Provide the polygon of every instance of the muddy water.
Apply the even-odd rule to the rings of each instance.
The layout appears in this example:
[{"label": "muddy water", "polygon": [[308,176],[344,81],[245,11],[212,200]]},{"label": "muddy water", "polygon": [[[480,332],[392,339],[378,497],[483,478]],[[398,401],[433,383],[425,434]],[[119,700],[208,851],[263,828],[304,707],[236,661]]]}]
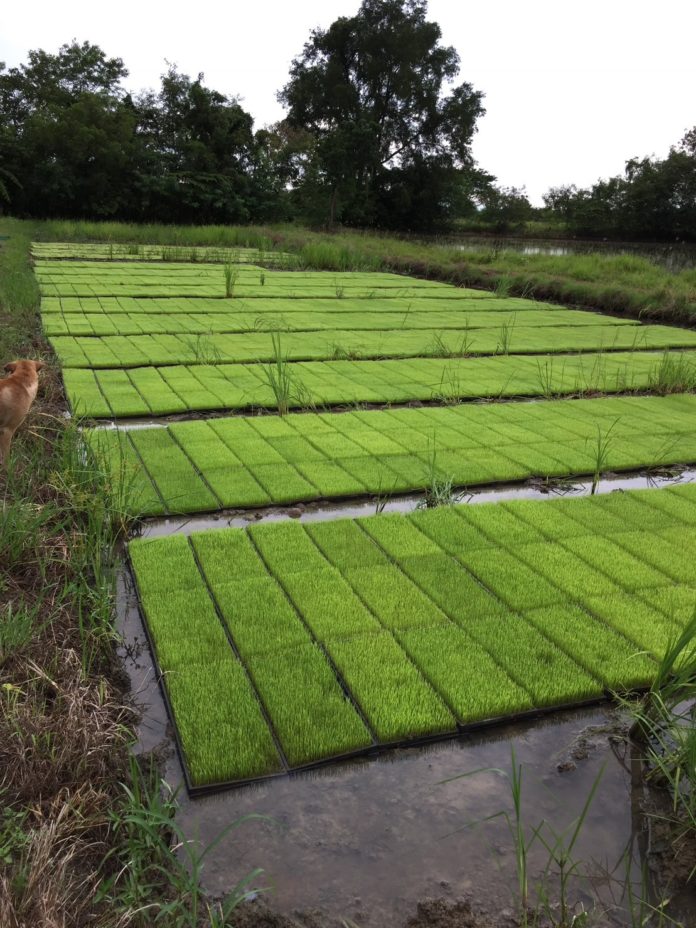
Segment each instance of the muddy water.
[{"label": "muddy water", "polygon": [[[272,821],[251,820],[227,833],[206,856],[204,886],[215,894],[227,893],[243,875],[260,866],[265,872],[259,884],[271,888],[266,902],[279,914],[318,912],[319,924],[337,927],[350,918],[361,928],[399,928],[415,911],[417,903],[428,897],[450,901],[469,896],[479,906],[495,913],[512,906],[516,876],[513,844],[502,811],[512,811],[509,780],[498,772],[471,772],[491,767],[510,773],[512,750],[523,769],[523,817],[529,833],[544,820],[557,835],[579,815],[597,777],[601,782],[573,855],[581,862],[583,878],[575,882],[572,897],[590,907],[598,904],[614,913],[604,924],[627,925],[624,882],[628,866],[637,878],[649,850],[649,837],[638,814],[643,792],[639,775],[617,733],[619,719],[608,704],[597,708],[558,713],[531,722],[504,725],[428,747],[405,749],[195,799],[188,798],[182,785],[177,820],[188,839],[206,846],[243,815],[267,815]],[[144,710],[136,751],[159,750],[165,758],[164,779],[175,788],[183,780],[129,577],[119,579],[119,622],[124,641],[123,654],[137,700]],[[549,857],[537,843],[530,852],[530,874],[539,878]],[[694,899],[681,899],[676,913],[686,925],[696,925]]]},{"label": "muddy water", "polygon": [[[271,522],[292,519],[309,522],[343,518],[358,518],[375,514],[376,503],[373,497],[343,501],[324,501],[287,507],[271,507],[254,510],[226,510],[207,515],[162,518],[149,520],[141,525],[137,533],[144,537],[159,537],[174,534],[188,534],[208,529],[247,526],[250,522],[263,521]],[[549,482],[540,480],[514,484],[499,484],[453,495],[453,501],[472,504],[522,499],[548,499],[554,496],[586,496],[592,492],[592,480],[586,480]],[[671,468],[663,474],[627,474],[606,476],[598,482],[594,492],[601,494],[622,490],[648,489],[696,481],[696,470],[682,470]],[[392,497],[382,508],[385,513],[407,513],[423,505],[423,493]]]}]

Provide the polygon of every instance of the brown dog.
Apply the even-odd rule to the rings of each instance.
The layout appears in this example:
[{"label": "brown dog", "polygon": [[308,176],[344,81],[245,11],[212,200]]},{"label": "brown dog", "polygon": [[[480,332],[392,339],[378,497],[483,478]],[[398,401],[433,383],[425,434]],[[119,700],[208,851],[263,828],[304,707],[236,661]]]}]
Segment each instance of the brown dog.
[{"label": "brown dog", "polygon": [[38,388],[38,372],[44,365],[41,361],[19,360],[6,364],[4,370],[10,372],[10,376],[0,380],[0,468],[7,461],[12,438],[16,430],[22,423],[29,411],[36,396]]}]

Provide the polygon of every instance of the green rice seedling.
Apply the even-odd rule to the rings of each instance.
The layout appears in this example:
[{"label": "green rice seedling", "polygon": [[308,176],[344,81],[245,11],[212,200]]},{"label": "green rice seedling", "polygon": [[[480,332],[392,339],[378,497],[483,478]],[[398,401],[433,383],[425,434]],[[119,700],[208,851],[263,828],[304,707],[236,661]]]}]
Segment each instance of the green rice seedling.
[{"label": "green rice seedling", "polygon": [[613,542],[612,538],[601,538],[586,536],[563,541],[564,546],[595,568],[608,576],[618,585],[625,590],[632,591],[650,587],[660,587],[670,582],[670,578],[665,574],[648,565]]},{"label": "green rice seedling", "polygon": [[342,570],[343,576],[385,628],[393,631],[418,627],[428,627],[447,624],[447,617],[427,596],[394,565],[364,568],[347,567]]},{"label": "green rice seedling", "polygon": [[531,696],[508,675],[486,650],[460,628],[448,623],[435,627],[406,629],[395,632],[399,642],[434,688],[452,709],[459,720],[464,724],[498,717],[532,708]]},{"label": "green rice seedling", "polygon": [[297,766],[368,747],[372,742],[372,737],[353,706],[346,697],[323,652],[316,645],[311,644],[303,647],[277,651],[265,655],[250,658],[248,662],[250,673],[268,713],[290,765]]},{"label": "green rice seedling", "polygon": [[379,631],[379,623],[355,594],[339,571],[326,565],[322,568],[308,571],[286,573],[279,569],[276,575],[291,600],[317,639],[323,642],[332,637]]},{"label": "green rice seedling", "polygon": [[274,575],[284,577],[293,572],[317,571],[327,567],[326,561],[302,524],[294,522],[284,522],[276,524],[260,524],[252,526],[248,531],[248,535],[263,562]]},{"label": "green rice seedling", "polygon": [[281,762],[272,737],[244,669],[229,653],[229,658],[212,654],[201,663],[190,660],[164,675],[192,783],[198,786],[254,777],[281,770]]},{"label": "green rice seedling", "polygon": [[264,271],[261,271],[260,275],[259,276],[259,280],[260,286],[264,286],[265,285],[266,275]]},{"label": "green rice seedling", "polygon": [[343,299],[345,295],[345,287],[337,285],[335,287],[335,294],[337,299]]},{"label": "green rice seedling", "polygon": [[500,545],[516,551],[519,546],[543,541],[543,537],[537,529],[517,518],[514,513],[497,504],[486,504],[482,505],[468,505],[456,507],[454,511],[459,518],[483,533],[494,542]]},{"label": "green rice seedling", "polygon": [[668,643],[674,638],[677,628],[672,619],[648,605],[634,593],[618,591],[610,596],[597,597],[582,595],[577,597],[578,601],[594,615],[615,629],[630,641],[635,642],[637,648],[655,657],[665,652]]},{"label": "green rice seedling", "polygon": [[463,550],[474,550],[484,548],[492,549],[498,545],[481,531],[477,526],[467,520],[460,518],[459,511],[461,507],[457,506],[432,510],[419,510],[409,515],[408,520],[446,552],[455,556]]},{"label": "green rice seedling", "polygon": [[235,294],[235,287],[239,278],[239,271],[235,269],[234,264],[229,263],[224,266],[225,294],[226,298],[233,298]]},{"label": "green rice seedling", "polygon": [[696,365],[687,357],[682,354],[670,352],[666,349],[659,362],[649,374],[649,390],[660,395],[666,395],[674,393],[684,393],[696,390]]},{"label": "green rice seedling", "polygon": [[287,354],[282,351],[280,334],[274,332],[271,337],[272,341],[274,360],[263,367],[264,378],[273,393],[279,415],[283,416],[288,414],[292,395],[293,377],[288,361]]},{"label": "green rice seedling", "polygon": [[601,697],[604,689],[600,681],[584,669],[522,617],[511,612],[499,611],[493,614],[472,616],[463,626],[464,631],[484,647],[516,683],[526,689],[531,695],[535,706],[540,707],[560,705]]},{"label": "green rice seedling", "polygon": [[354,520],[341,519],[305,524],[305,531],[322,553],[328,562],[342,571],[348,568],[390,566],[389,560],[379,547],[357,524]]},{"label": "green rice seedling", "polygon": [[589,673],[603,682],[607,689],[615,691],[624,691],[647,684],[653,679],[656,669],[656,663],[633,644],[610,627],[590,617],[587,613],[575,606],[564,605],[526,612],[525,618],[572,658]]},{"label": "green rice seedling", "polygon": [[499,607],[498,601],[473,577],[462,567],[461,563],[444,553],[400,558],[398,563],[400,568],[422,590],[452,619],[464,628],[468,619],[479,614],[495,612]]},{"label": "green rice seedling", "polygon": [[229,570],[224,574],[212,573],[204,568],[205,575],[217,604],[238,650],[244,659],[267,652],[311,643],[311,636],[282,588],[275,579],[268,576],[247,578],[243,580],[229,579],[233,574]]},{"label": "green rice seedling", "polygon": [[511,554],[502,550],[496,551],[496,556],[493,561],[487,548],[475,551],[463,551],[458,553],[457,557],[484,585],[511,608],[524,610],[553,605],[563,602],[566,597],[561,591]]},{"label": "green rice seedling", "polygon": [[593,455],[593,472],[591,490],[591,495],[595,494],[602,473],[606,470],[608,461],[612,446],[612,434],[620,420],[618,417],[605,431],[599,424],[596,427],[596,438],[594,444],[588,446],[588,451]]},{"label": "green rice seedling", "polygon": [[431,539],[417,529],[406,516],[398,514],[385,516],[379,519],[369,518],[363,518],[356,520],[356,524],[381,547],[388,557],[398,561],[405,557],[427,555],[438,555],[442,553],[440,547]]},{"label": "green rice seedling", "polygon": [[397,643],[388,631],[375,634],[363,634],[348,638],[336,638],[327,642],[327,649],[353,695],[380,741],[388,742],[431,734],[453,731],[456,727],[454,717]]},{"label": "green rice seedling", "polygon": [[511,320],[503,322],[500,328],[498,343],[496,347],[496,354],[508,355],[511,349],[512,339],[515,327],[516,315],[513,315]]},{"label": "green rice seedling", "polygon": [[268,578],[268,572],[262,559],[245,531],[237,529],[195,532],[190,535],[190,542],[206,576],[212,580],[223,582],[229,581],[262,580]]}]

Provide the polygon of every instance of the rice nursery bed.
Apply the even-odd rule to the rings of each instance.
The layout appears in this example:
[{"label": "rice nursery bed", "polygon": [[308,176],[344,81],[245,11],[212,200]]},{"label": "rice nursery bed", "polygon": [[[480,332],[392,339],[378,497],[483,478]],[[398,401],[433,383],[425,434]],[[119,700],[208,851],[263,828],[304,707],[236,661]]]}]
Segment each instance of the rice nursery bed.
[{"label": "rice nursery bed", "polygon": [[143,609],[191,788],[203,788],[262,777],[405,741],[446,736],[487,721],[601,698],[607,693],[649,685],[657,669],[656,659],[692,614],[696,593],[696,486],[560,500],[446,507],[409,514],[302,524],[288,522],[130,542],[129,551]]},{"label": "rice nursery bed", "polygon": [[288,408],[422,401],[448,403],[466,399],[645,391],[660,381],[666,366],[676,365],[684,387],[696,380],[696,332],[624,319],[393,274],[312,271],[246,264],[252,253],[241,248],[227,253],[228,264],[199,263],[206,250],[169,250],[151,246],[67,245],[55,243],[34,245],[35,268],[42,293],[43,326],[62,364],[69,401],[75,414],[96,418],[168,415],[189,412],[278,408],[278,393],[272,388],[273,364],[287,380],[283,404]]},{"label": "rice nursery bed", "polygon": [[[625,393],[645,391],[660,381],[661,373],[673,363],[666,352],[617,352],[558,355],[548,357],[426,358],[355,361],[343,360],[293,363],[287,366],[288,386],[286,402],[289,409],[346,406],[356,404],[393,404],[423,401],[450,404],[462,400],[517,397],[547,397],[604,393]],[[278,398],[270,383],[267,364],[225,365],[200,364],[90,369],[64,367],[63,376],[73,412],[91,418],[161,416],[179,413],[227,410],[277,409]],[[682,352],[678,363],[696,379],[696,352]]]},{"label": "rice nursery bed", "polygon": [[467,347],[462,348],[462,332],[435,329],[358,331],[337,328],[326,332],[283,332],[280,342],[267,332],[227,334],[209,333],[204,335],[156,334],[92,336],[54,336],[49,340],[64,367],[102,368],[171,365],[206,362],[211,364],[249,362],[274,362],[280,354],[283,360],[372,359],[441,356],[561,353],[568,352],[660,349],[696,347],[696,332],[665,326],[558,326],[516,327],[504,335],[497,329],[481,329],[467,335]]},{"label": "rice nursery bed", "polygon": [[696,462],[696,395],[678,394],[665,397],[628,397],[486,404],[417,408],[222,418],[123,431],[94,429],[87,433],[90,442],[111,464],[116,479],[129,485],[131,510],[146,515],[183,513],[365,495],[385,495],[428,488],[438,481],[461,487],[538,477],[560,477]]},{"label": "rice nursery bed", "polygon": [[262,250],[258,248],[201,246],[161,245],[107,243],[80,243],[34,242],[31,250],[37,266],[41,266],[44,259],[77,262],[82,261],[157,262],[252,263],[261,262],[265,265],[294,267],[297,261],[296,255],[273,249]]},{"label": "rice nursery bed", "polygon": [[[447,496],[451,488],[543,477],[562,477],[696,462],[696,397],[690,393],[696,377],[696,333],[392,273],[307,271],[296,256],[261,249],[99,244],[35,243],[33,250],[44,328],[58,354],[73,411],[93,418],[164,415],[280,406],[270,372],[287,377],[286,407],[312,407],[313,412],[191,420],[159,427],[85,430],[88,443],[106,461],[131,513],[145,516],[201,512],[423,490]],[[201,790],[265,777],[392,745],[449,736],[488,722],[587,701],[650,684],[667,643],[691,615],[696,593],[696,487],[687,486],[588,498],[424,509],[408,515],[307,523],[283,522],[129,542],[129,554],[147,627],[190,787]],[[318,412],[316,406],[405,403],[425,399],[431,407]],[[671,395],[554,399],[558,394],[655,390]],[[540,397],[541,402],[457,403],[460,399]]]}]

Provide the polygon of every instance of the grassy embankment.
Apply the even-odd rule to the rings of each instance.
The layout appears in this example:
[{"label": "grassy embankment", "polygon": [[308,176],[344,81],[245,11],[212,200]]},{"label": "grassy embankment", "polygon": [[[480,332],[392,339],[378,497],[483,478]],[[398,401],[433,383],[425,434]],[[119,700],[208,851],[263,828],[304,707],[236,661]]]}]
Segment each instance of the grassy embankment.
[{"label": "grassy embankment", "polygon": [[74,241],[104,241],[116,243],[147,243],[184,246],[207,245],[221,248],[238,246],[295,252],[306,267],[336,270],[392,270],[513,295],[522,295],[580,305],[628,315],[637,315],[674,322],[691,323],[696,319],[696,269],[673,273],[644,258],[596,254],[573,256],[526,255],[492,249],[463,253],[453,246],[406,241],[374,233],[340,232],[329,235],[291,227],[184,227],[67,221],[51,221],[37,225],[36,236],[41,240]]},{"label": "grassy embankment", "polygon": [[[29,356],[47,361],[37,402],[14,442],[8,471],[0,477],[0,922],[3,928],[98,925],[108,928],[151,925],[156,915],[161,925],[195,925],[207,908],[195,875],[169,852],[171,841],[180,839],[173,826],[174,801],[161,793],[155,766],[131,760],[129,748],[137,715],[128,705],[113,624],[116,545],[124,526],[122,515],[126,500],[117,497],[97,460],[85,458],[77,427],[62,416],[66,407],[58,367],[39,329],[37,285],[29,263],[29,245],[36,226],[2,219],[0,247],[0,360]],[[195,859],[195,849],[184,855]]]}]

